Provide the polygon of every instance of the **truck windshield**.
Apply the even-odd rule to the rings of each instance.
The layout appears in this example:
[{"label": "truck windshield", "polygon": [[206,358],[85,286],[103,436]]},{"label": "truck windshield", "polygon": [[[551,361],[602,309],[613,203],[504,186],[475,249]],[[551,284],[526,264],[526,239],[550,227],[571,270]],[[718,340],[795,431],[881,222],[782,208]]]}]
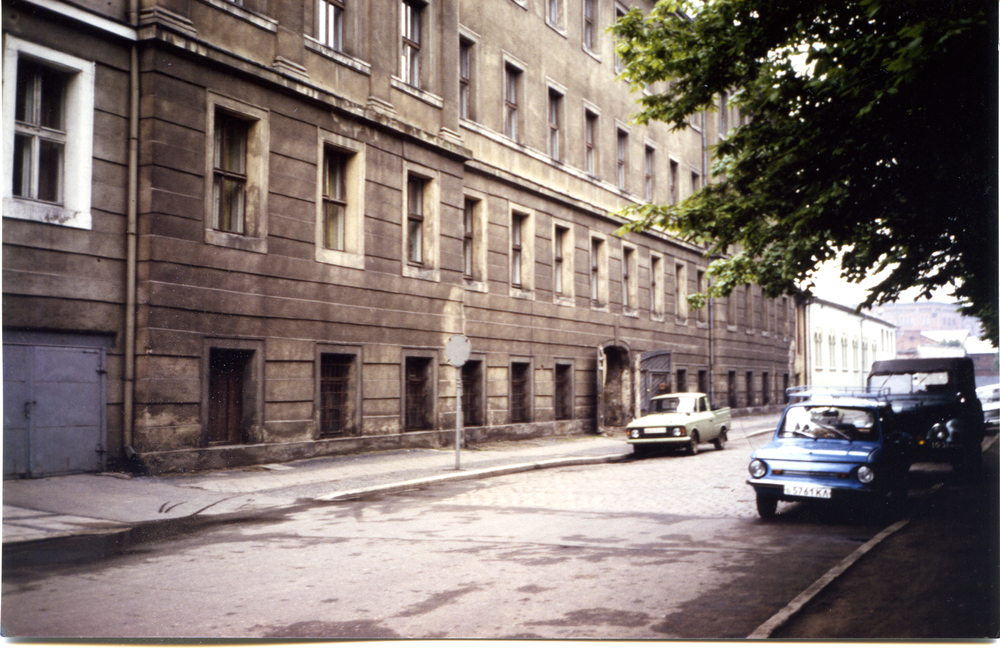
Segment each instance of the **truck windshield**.
[{"label": "truck windshield", "polygon": [[801,437],[817,439],[840,439],[850,441],[876,441],[878,436],[874,423],[874,411],[856,408],[846,408],[831,406],[791,406],[787,411],[778,434],[782,438]]},{"label": "truck windshield", "polygon": [[658,413],[674,413],[691,414],[696,412],[696,397],[691,396],[689,397],[674,397],[659,399],[655,399],[652,404],[652,411]]},{"label": "truck windshield", "polygon": [[904,394],[930,392],[946,390],[949,384],[949,375],[947,371],[939,371],[937,372],[909,372],[872,375],[869,380],[869,389],[873,391],[884,389],[888,389],[890,394]]}]

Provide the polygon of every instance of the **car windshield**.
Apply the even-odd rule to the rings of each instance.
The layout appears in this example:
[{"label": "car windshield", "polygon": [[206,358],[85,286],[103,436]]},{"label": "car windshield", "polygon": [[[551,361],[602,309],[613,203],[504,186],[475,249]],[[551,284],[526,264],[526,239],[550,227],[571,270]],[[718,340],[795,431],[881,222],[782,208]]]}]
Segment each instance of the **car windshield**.
[{"label": "car windshield", "polygon": [[931,392],[947,390],[949,383],[949,375],[947,371],[939,371],[935,372],[909,372],[872,375],[869,380],[869,390],[888,389],[890,394],[902,394]]},{"label": "car windshield", "polygon": [[681,397],[672,397],[653,400],[652,411],[658,413],[675,413],[690,414],[695,413],[696,397],[692,396],[685,396]]},{"label": "car windshield", "polygon": [[829,406],[803,406],[791,406],[787,411],[778,434],[781,438],[800,437],[818,439],[840,439],[850,441],[876,441],[878,436],[874,421],[874,412],[866,409]]}]

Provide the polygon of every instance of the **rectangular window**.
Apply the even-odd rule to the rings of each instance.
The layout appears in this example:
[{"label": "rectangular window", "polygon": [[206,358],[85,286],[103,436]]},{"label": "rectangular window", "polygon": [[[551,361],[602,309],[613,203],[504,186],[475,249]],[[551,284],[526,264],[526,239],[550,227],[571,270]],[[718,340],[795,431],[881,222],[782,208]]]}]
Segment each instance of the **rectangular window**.
[{"label": "rectangular window", "polygon": [[669,198],[670,204],[678,204],[678,189],[679,167],[679,162],[670,159],[669,168]]},{"label": "rectangular window", "polygon": [[688,301],[687,303],[688,289],[687,265],[683,263],[675,264],[675,316],[685,320],[688,316]]},{"label": "rectangular window", "polygon": [[663,257],[655,255],[651,257],[651,277],[650,281],[651,299],[651,310],[654,316],[664,316],[664,291],[663,287],[664,271],[664,262]]},{"label": "rectangular window", "polygon": [[546,19],[549,24],[553,26],[557,26],[560,25],[560,5],[562,0],[546,0]]},{"label": "rectangular window", "polygon": [[696,192],[700,189],[701,183],[701,179],[700,175],[696,172],[692,172],[691,176],[692,188],[692,193]]},{"label": "rectangular window", "polygon": [[459,74],[460,90],[459,101],[460,117],[464,119],[474,119],[472,111],[472,70],[473,42],[465,39],[460,39],[459,66]]},{"label": "rectangular window", "polygon": [[407,180],[407,262],[414,265],[422,265],[424,261],[423,250],[424,208],[424,191],[425,181],[418,177],[410,175]]},{"label": "rectangular window", "polygon": [[617,171],[617,186],[621,191],[626,189],[627,154],[628,144],[628,133],[619,129],[617,133],[617,145],[616,147],[617,161],[616,167]]},{"label": "rectangular window", "polygon": [[3,141],[7,143],[3,165],[7,172],[3,189],[3,216],[83,229],[91,229],[91,206],[94,133],[94,63],[25,41],[5,32],[3,63],[4,96],[2,113],[4,126]]},{"label": "rectangular window", "polygon": [[746,373],[746,405],[752,408],[755,404],[755,395],[753,373],[751,370]]},{"label": "rectangular window", "polygon": [[526,216],[515,212],[512,216],[510,237],[511,251],[510,255],[511,265],[511,284],[516,287],[522,286],[523,277],[524,253],[522,245],[523,230]]},{"label": "rectangular window", "polygon": [[463,224],[464,235],[463,236],[463,275],[470,278],[474,275],[475,229],[475,211],[476,201],[472,199],[466,198],[464,203]]},{"label": "rectangular window", "polygon": [[325,354],[320,354],[320,386],[319,433],[321,437],[331,437],[344,435],[350,432],[352,420],[351,385],[355,356],[346,354]]},{"label": "rectangular window", "polygon": [[509,64],[505,66],[504,79],[504,133],[509,139],[518,140],[518,89],[521,71]]},{"label": "rectangular window", "polygon": [[596,175],[596,152],[595,148],[598,116],[594,113],[590,111],[585,111],[585,171],[592,176]]},{"label": "rectangular window", "polygon": [[604,243],[599,239],[594,238],[591,242],[590,259],[590,268],[591,300],[595,302],[599,302],[600,270],[600,265],[599,261],[601,245]]},{"label": "rectangular window", "polygon": [[835,365],[836,357],[836,338],[834,334],[830,334],[828,337],[829,355],[829,369],[832,370],[836,369]]},{"label": "rectangular window", "polygon": [[216,230],[245,235],[245,211],[247,176],[246,167],[248,128],[247,122],[223,111],[217,111],[215,119],[214,173],[213,180],[213,226]]},{"label": "rectangular window", "polygon": [[688,390],[686,369],[678,369],[676,372],[677,376],[676,378],[677,388],[677,392],[687,392]]},{"label": "rectangular window", "polygon": [[769,372],[762,372],[762,390],[761,394],[762,398],[762,405],[769,405],[771,401],[771,391],[770,376]]},{"label": "rectangular window", "polygon": [[323,202],[323,220],[324,247],[333,250],[345,251],[346,207],[345,170],[346,164],[344,154],[328,148],[324,153]]},{"label": "rectangular window", "polygon": [[530,384],[530,363],[522,362],[513,362],[510,367],[510,416],[511,422],[527,422],[531,420],[530,401],[531,397]]},{"label": "rectangular window", "polygon": [[402,40],[401,45],[400,76],[405,83],[416,88],[420,88],[421,20],[423,5],[415,0],[402,0],[400,13],[401,25],[401,34]]},{"label": "rectangular window", "polygon": [[728,406],[731,408],[735,408],[738,406],[737,387],[736,371],[730,370],[727,374],[727,394]]},{"label": "rectangular window", "polygon": [[555,363],[554,410],[554,415],[556,420],[567,420],[573,418],[573,400],[574,402],[572,375],[574,367],[570,364]]},{"label": "rectangular window", "polygon": [[[624,70],[624,63],[617,51],[615,48],[614,63],[615,74],[620,73]],[[616,22],[625,16],[626,10],[622,7],[616,5],[615,12],[615,18]]]},{"label": "rectangular window", "polygon": [[405,390],[404,397],[405,403],[404,424],[405,430],[420,430],[432,427],[431,416],[432,393],[430,372],[431,358],[407,357],[405,361]]},{"label": "rectangular window", "polygon": [[564,249],[568,235],[568,229],[556,225],[554,233],[553,285],[553,289],[556,294],[560,295],[564,294],[564,290],[565,280],[564,276],[566,268],[565,266]]},{"label": "rectangular window", "polygon": [[474,360],[469,360],[461,367],[462,383],[462,396],[463,424],[467,426],[481,426],[484,422],[482,402],[482,361]]},{"label": "rectangular window", "polygon": [[748,283],[744,285],[744,320],[747,328],[752,330],[754,325],[754,309],[752,289],[752,285]]},{"label": "rectangular window", "polygon": [[[705,272],[699,269],[696,273],[696,289],[699,294],[704,294],[705,290]],[[707,321],[707,308],[702,308],[697,310],[697,319],[699,323],[703,323]]]},{"label": "rectangular window", "polygon": [[317,41],[337,51],[343,51],[343,30],[344,4],[343,0],[317,0]]},{"label": "rectangular window", "polygon": [[842,354],[841,358],[842,362],[841,368],[844,372],[849,370],[848,363],[848,341],[846,336],[841,336],[841,350]]},{"label": "rectangular window", "polygon": [[67,140],[65,120],[65,101],[70,75],[53,69],[25,57],[20,57],[17,64],[14,151],[12,172],[13,180],[13,195],[22,198],[59,204],[63,203],[64,152]]},{"label": "rectangular window", "polygon": [[821,331],[816,331],[814,334],[814,366],[818,369],[822,368],[823,364],[823,350],[822,341],[823,339]]},{"label": "rectangular window", "polygon": [[719,101],[719,137],[721,138],[725,136],[729,129],[728,98],[728,92],[722,92]]},{"label": "rectangular window", "polygon": [[596,0],[584,0],[584,13],[583,44],[585,48],[591,51],[595,51],[595,40],[596,31],[595,18],[596,14],[595,7]]},{"label": "rectangular window", "polygon": [[560,128],[562,105],[562,95],[550,88],[549,93],[548,122],[549,122],[549,153],[551,158],[556,161],[561,160],[560,134]]},{"label": "rectangular window", "polygon": [[623,307],[629,309],[633,309],[637,308],[637,295],[638,281],[637,254],[634,248],[623,247],[622,277],[623,303]]},{"label": "rectangular window", "polygon": [[648,146],[645,148],[644,163],[644,199],[652,202],[655,188],[655,149]]},{"label": "rectangular window", "polygon": [[708,370],[698,370],[697,379],[698,387],[698,391],[706,394],[710,393],[708,377]]}]

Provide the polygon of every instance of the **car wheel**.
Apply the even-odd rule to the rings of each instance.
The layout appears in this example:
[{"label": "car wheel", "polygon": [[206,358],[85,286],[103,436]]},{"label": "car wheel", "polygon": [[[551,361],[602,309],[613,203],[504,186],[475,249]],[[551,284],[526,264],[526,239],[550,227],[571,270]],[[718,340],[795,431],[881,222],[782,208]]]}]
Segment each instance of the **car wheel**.
[{"label": "car wheel", "polygon": [[756,497],[756,505],[759,516],[764,519],[769,519],[775,517],[776,515],[778,500],[776,497],[757,494]]},{"label": "car wheel", "polygon": [[698,452],[698,448],[700,441],[697,431],[692,431],[688,445],[687,451],[689,455],[695,456]]},{"label": "car wheel", "polygon": [[725,427],[720,431],[719,436],[712,442],[717,450],[723,450],[727,440]]}]

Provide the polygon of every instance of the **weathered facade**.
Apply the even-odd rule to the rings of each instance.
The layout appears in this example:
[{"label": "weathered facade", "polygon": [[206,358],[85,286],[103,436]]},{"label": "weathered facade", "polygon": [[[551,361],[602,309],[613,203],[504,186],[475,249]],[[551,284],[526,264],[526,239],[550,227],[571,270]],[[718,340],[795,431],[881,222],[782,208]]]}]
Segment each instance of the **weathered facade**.
[{"label": "weathered facade", "polygon": [[[635,98],[617,78],[613,42],[605,29],[628,5],[607,0],[405,0],[281,2],[274,0],[136,0],[136,4],[31,0],[3,4],[5,170],[3,225],[5,413],[26,406],[23,420],[5,422],[4,441],[20,454],[5,466],[5,477],[92,469],[61,459],[48,465],[39,450],[50,445],[40,423],[56,402],[30,395],[87,381],[61,376],[40,359],[55,349],[97,354],[98,396],[81,397],[96,411],[99,464],[136,459],[153,471],[194,470],[379,448],[447,445],[455,427],[457,370],[446,364],[442,350],[451,336],[464,333],[472,342],[471,360],[462,368],[466,435],[477,440],[612,430],[628,421],[656,389],[701,389],[734,408],[779,404],[793,368],[795,312],[791,299],[768,300],[752,285],[697,312],[684,299],[704,286],[704,251],[660,233],[618,236],[614,210],[632,201],[680,201],[708,179],[706,150],[738,117],[724,102],[687,131],[629,124]],[[91,456],[90,437],[67,437],[60,452]]]}]

